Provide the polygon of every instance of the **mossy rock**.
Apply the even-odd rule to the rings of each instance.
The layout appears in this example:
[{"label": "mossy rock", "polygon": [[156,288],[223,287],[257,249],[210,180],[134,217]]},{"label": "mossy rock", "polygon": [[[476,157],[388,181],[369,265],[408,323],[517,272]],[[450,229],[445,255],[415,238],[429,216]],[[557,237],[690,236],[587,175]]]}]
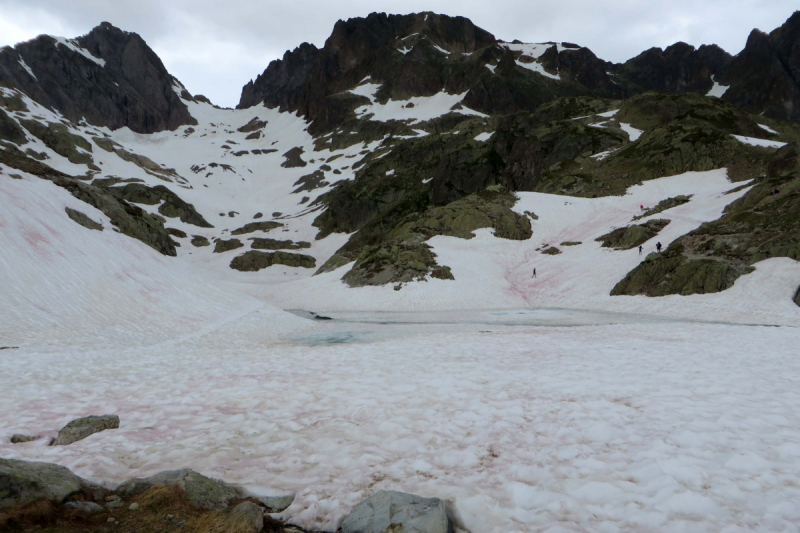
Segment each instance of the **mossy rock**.
[{"label": "mossy rock", "polygon": [[109,218],[111,222],[121,233],[137,239],[165,255],[176,256],[175,246],[164,228],[163,220],[146,212],[140,208],[110,194],[106,188],[84,183],[31,158],[14,148],[9,149],[7,144],[7,150],[0,150],[0,162],[9,166],[50,181],[68,191],[76,198],[98,209]]},{"label": "mossy rock", "polygon": [[399,284],[423,280],[429,276],[440,279],[454,279],[449,267],[438,265],[430,246],[419,242],[390,241],[382,245],[365,248],[351,270],[346,273],[341,279],[351,287],[372,286],[391,284]]},{"label": "mossy rock", "polygon": [[244,246],[242,242],[237,239],[233,239],[223,240],[221,239],[216,241],[214,250],[212,251],[215,253],[222,253],[240,248]]},{"label": "mossy rock", "polygon": [[800,306],[800,287],[798,287],[794,299],[794,301],[796,305]]},{"label": "mossy rock", "polygon": [[161,185],[149,187],[140,183],[129,183],[123,186],[115,186],[107,188],[110,193],[129,202],[153,205],[163,202],[159,207],[158,212],[167,218],[179,218],[182,222],[204,228],[213,228],[195,209],[193,205],[186,202],[165,186]]},{"label": "mossy rock", "polygon": [[252,250],[232,259],[230,266],[233,269],[245,272],[254,272],[278,264],[291,267],[314,268],[316,265],[316,260],[311,256],[280,251],[272,252],[264,252]]},{"label": "mossy rock", "polygon": [[242,235],[259,231],[267,232],[273,229],[284,226],[280,223],[271,221],[263,221],[261,222],[253,222],[245,224],[244,226],[235,230],[231,231],[230,235]]},{"label": "mossy rock", "polygon": [[92,152],[92,145],[83,137],[70,133],[68,128],[65,124],[48,122],[46,125],[34,120],[21,120],[20,123],[32,134],[44,142],[44,144],[60,155],[66,158],[72,163],[88,165],[94,162],[90,154],[78,151],[78,147],[88,152]]},{"label": "mossy rock", "polygon": [[209,241],[206,237],[197,235],[193,235],[192,237],[191,244],[196,247],[203,247],[211,245]]},{"label": "mossy rock", "polygon": [[310,243],[303,241],[295,242],[291,240],[280,240],[264,238],[249,238],[252,242],[251,247],[253,249],[266,250],[293,250],[310,248]]},{"label": "mossy rock", "polygon": [[710,259],[689,259],[681,253],[680,247],[660,254],[651,254],[612,289],[611,296],[643,294],[649,296],[662,296],[672,294],[688,295],[720,292],[732,286],[736,278],[741,274],[735,266],[725,261]]},{"label": "mossy rock", "polygon": [[178,229],[174,228],[166,228],[167,233],[173,236],[181,238],[186,238],[187,234],[184,232]]},{"label": "mossy rock", "polygon": [[66,206],[65,210],[70,219],[82,226],[88,229],[92,230],[96,230],[103,231],[103,226],[89,218],[88,216],[81,212],[70,208]]},{"label": "mossy rock", "polygon": [[553,246],[551,246],[541,251],[543,252],[540,253],[547,255],[557,255],[563,253],[559,249]]},{"label": "mossy rock", "polygon": [[566,241],[559,243],[563,246],[576,246],[582,244],[582,242],[578,241]]},{"label": "mossy rock", "polygon": [[670,223],[670,220],[664,219],[655,219],[639,225],[633,225],[616,229],[611,232],[599,237],[595,240],[603,243],[602,247],[613,248],[617,250],[625,250],[637,247],[654,237],[665,227]]},{"label": "mossy rock", "polygon": [[693,195],[678,195],[678,196],[669,198],[661,201],[655,206],[653,208],[645,209],[641,215],[635,216],[634,215],[633,220],[637,220],[663,212],[674,207],[688,203]]}]

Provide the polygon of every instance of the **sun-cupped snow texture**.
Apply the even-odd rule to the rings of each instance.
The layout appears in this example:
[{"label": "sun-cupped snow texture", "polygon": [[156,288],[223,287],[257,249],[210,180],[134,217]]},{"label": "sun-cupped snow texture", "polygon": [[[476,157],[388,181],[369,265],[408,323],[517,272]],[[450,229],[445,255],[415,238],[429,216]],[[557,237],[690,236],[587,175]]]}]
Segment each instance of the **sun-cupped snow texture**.
[{"label": "sun-cupped snow texture", "polygon": [[800,449],[797,382],[796,329],[652,320],[580,327],[532,327],[477,323],[388,325],[326,322],[289,342],[271,343],[258,338],[265,318],[256,314],[180,343],[130,349],[89,350],[68,348],[48,352],[22,347],[4,362],[0,403],[0,432],[46,433],[72,414],[90,407],[120,413],[121,427],[65,447],[46,447],[40,442],[0,445],[2,456],[60,463],[83,477],[112,486],[132,476],[149,476],[167,468],[191,468],[205,475],[273,494],[298,493],[283,516],[311,530],[333,531],[358,502],[380,490],[395,490],[452,501],[458,526],[470,531],[492,532],[561,530],[678,531],[698,529],[789,530],[797,519]]}]

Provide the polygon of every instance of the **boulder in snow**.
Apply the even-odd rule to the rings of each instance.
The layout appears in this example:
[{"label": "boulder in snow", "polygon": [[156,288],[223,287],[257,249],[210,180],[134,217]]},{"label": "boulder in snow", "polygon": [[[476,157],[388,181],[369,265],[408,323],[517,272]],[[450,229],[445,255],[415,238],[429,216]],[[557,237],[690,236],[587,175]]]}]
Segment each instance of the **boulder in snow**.
[{"label": "boulder in snow", "polygon": [[341,533],[454,533],[454,523],[452,512],[443,500],[436,498],[428,498],[396,491],[381,491],[358,504],[342,524]]},{"label": "boulder in snow", "polygon": [[186,492],[188,500],[198,507],[206,509],[221,509],[227,507],[231,501],[242,496],[238,489],[223,482],[211,479],[189,469],[162,472],[147,478],[135,478],[122,483],[114,492],[124,497],[140,494],[154,486],[161,485],[177,485]]},{"label": "boulder in snow", "polygon": [[70,422],[63,428],[59,432],[52,445],[67,445],[85,438],[95,433],[110,429],[114,429],[119,428],[119,417],[116,415],[102,415],[100,416],[90,416],[77,419]]}]

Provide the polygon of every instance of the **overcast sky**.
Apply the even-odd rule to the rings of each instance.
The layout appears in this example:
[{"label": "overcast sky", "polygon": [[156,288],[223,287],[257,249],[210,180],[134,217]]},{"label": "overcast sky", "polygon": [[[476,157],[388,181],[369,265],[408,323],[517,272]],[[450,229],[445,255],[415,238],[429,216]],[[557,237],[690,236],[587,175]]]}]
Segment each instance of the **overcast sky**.
[{"label": "overcast sky", "polygon": [[601,58],[617,62],[623,61],[652,46],[665,47],[677,41],[684,41],[696,46],[715,42],[734,55],[742,49],[751,30],[757,28],[768,32],[781,25],[800,5],[797,0],[434,0],[226,0],[0,0],[0,47],[29,39],[43,33],[68,37],[81,35],[105,20],[125,30],[139,33],[159,55],[169,71],[183,82],[191,93],[204,94],[221,106],[236,106],[242,86],[264,70],[269,62],[305,41],[322,47],[336,20],[366,15],[374,11],[402,14],[423,11],[465,16],[503,40],[519,39],[526,42],[569,41],[589,47]]}]

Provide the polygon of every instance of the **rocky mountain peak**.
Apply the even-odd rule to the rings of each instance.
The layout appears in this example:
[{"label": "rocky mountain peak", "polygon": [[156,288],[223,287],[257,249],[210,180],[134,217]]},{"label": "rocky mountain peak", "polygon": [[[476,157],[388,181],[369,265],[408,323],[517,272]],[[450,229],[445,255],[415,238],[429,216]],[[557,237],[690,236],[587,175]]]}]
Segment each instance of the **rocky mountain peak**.
[{"label": "rocky mountain peak", "polygon": [[149,133],[196,123],[174,89],[175,79],[170,75],[157,55],[138,34],[126,32],[105,21],[83,37],[71,39],[42,35],[33,40],[0,50],[0,86],[18,90],[44,106],[58,111],[71,121],[78,122],[84,119],[91,124],[115,129],[126,127],[140,133]]},{"label": "rocky mountain peak", "polygon": [[768,34],[757,29],[750,33],[745,47],[731,62],[725,81],[732,86],[723,96],[727,101],[773,118],[795,121],[800,121],[800,11],[793,14],[783,25]]}]

